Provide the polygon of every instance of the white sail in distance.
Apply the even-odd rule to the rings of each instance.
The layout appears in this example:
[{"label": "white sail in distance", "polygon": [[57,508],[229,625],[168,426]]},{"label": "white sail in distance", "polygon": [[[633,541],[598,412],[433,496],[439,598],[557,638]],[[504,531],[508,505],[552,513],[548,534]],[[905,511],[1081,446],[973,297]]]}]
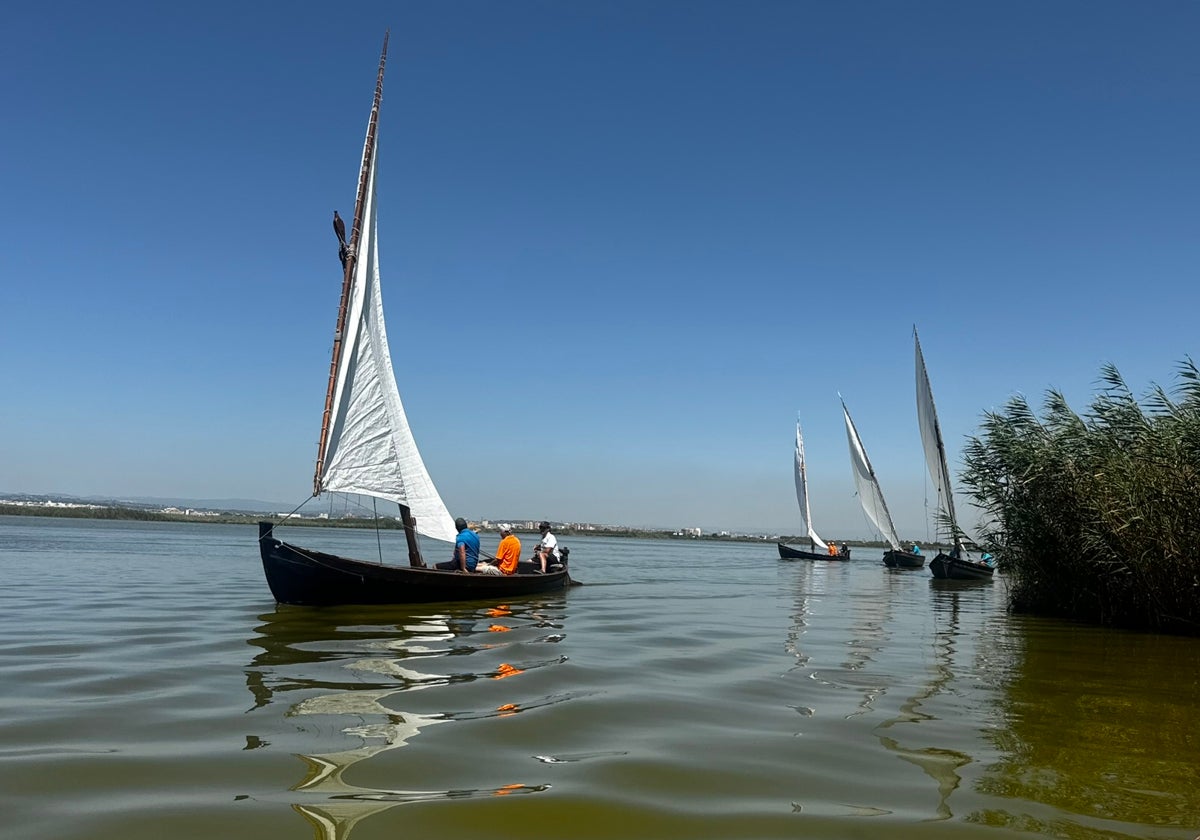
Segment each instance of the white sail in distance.
[{"label": "white sail in distance", "polygon": [[805,460],[801,427],[797,420],[796,429],[795,452],[795,479],[796,493],[803,524],[806,530],[806,534],[811,541],[822,550],[828,550],[828,546],[817,534],[812,526],[807,487]]},{"label": "white sail in distance", "polygon": [[363,227],[345,324],[342,351],[339,361],[325,463],[320,478],[321,491],[355,493],[385,499],[410,507],[418,533],[452,543],[457,535],[450,515],[426,469],[410,429],[395,380],[385,326],[380,281],[375,186],[375,155],[372,149],[364,201]]},{"label": "white sail in distance", "polygon": [[957,534],[957,521],[954,510],[950,477],[943,440],[924,359],[917,333],[914,327],[916,382],[916,395],[918,419],[927,467],[937,495],[939,509],[949,521],[952,531],[951,537],[956,544],[960,541]]},{"label": "white sail in distance", "polygon": [[865,513],[887,540],[894,550],[900,550],[900,543],[877,478],[856,428],[843,400],[843,409],[853,475],[860,502]]}]

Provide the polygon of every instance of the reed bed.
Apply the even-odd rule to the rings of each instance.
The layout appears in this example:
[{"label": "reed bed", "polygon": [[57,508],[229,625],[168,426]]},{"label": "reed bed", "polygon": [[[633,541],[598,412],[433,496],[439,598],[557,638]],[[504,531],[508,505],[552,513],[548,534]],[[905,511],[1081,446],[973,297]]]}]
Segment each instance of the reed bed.
[{"label": "reed bed", "polygon": [[1022,396],[1012,399],[1001,412],[985,414],[978,435],[967,439],[962,482],[986,516],[980,542],[995,555],[1010,584],[1010,604],[1013,610],[1123,627],[1200,636],[1200,372],[1190,358],[1179,365],[1177,385],[1170,393],[1156,385],[1139,401],[1113,365],[1102,369],[1100,390],[1085,414],[1073,412],[1060,391],[1048,391],[1040,418]]}]

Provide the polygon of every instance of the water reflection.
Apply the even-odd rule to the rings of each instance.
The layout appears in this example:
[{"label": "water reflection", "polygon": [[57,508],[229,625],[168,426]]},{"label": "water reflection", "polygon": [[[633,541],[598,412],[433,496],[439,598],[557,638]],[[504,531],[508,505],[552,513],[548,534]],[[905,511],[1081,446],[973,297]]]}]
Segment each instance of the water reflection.
[{"label": "water reflection", "polygon": [[1016,617],[996,637],[991,665],[1004,676],[1003,725],[988,734],[1000,756],[980,779],[980,789],[1003,799],[1044,803],[1048,807],[1035,814],[991,808],[975,816],[975,821],[1056,836],[1099,837],[1148,836],[1145,826],[1158,826],[1164,836],[1194,836],[1200,829],[1200,787],[1196,770],[1200,747],[1200,732],[1195,723],[1200,684],[1200,652],[1193,639],[1076,626],[1062,622]]},{"label": "water reflection", "polygon": [[794,564],[795,569],[799,569],[797,581],[794,585],[794,607],[790,616],[790,624],[785,637],[784,648],[794,659],[793,670],[804,668],[808,664],[810,656],[803,649],[802,642],[807,630],[810,616],[813,606],[820,596],[817,581],[819,577],[823,577],[824,565],[819,568],[814,564]]},{"label": "water reflection", "polygon": [[884,748],[903,760],[918,767],[935,782],[938,798],[935,807],[936,820],[945,820],[953,816],[949,803],[950,797],[963,780],[958,770],[972,761],[971,757],[961,751],[935,746],[906,746],[901,739],[902,733],[911,739],[915,733],[908,730],[892,732],[896,727],[936,720],[934,715],[923,711],[923,707],[955,681],[955,660],[960,632],[960,608],[958,592],[952,591],[945,600],[935,597],[932,605],[935,616],[941,618],[933,639],[934,659],[929,679],[900,705],[899,714],[876,727],[875,734]]},{"label": "water reflection", "polygon": [[843,669],[853,672],[864,672],[860,679],[858,689],[864,694],[855,711],[850,713],[848,717],[858,716],[873,710],[875,701],[887,691],[886,683],[877,677],[868,675],[865,670],[884,649],[893,622],[897,587],[905,585],[903,581],[895,575],[885,574],[879,576],[872,588],[856,592],[850,596],[852,617],[851,634],[847,649],[847,659],[842,665]]},{"label": "water reflection", "polygon": [[344,733],[362,738],[362,744],[359,748],[322,754],[298,754],[306,766],[306,776],[290,790],[313,794],[316,802],[296,803],[292,806],[318,830],[318,836],[327,840],[348,837],[354,825],[366,817],[394,807],[402,802],[432,798],[446,794],[425,792],[372,789],[346,783],[342,775],[354,764],[383,752],[403,746],[426,726],[445,722],[446,718],[422,716],[394,711],[382,705],[381,700],[400,692],[368,692],[322,696],[303,701],[289,710],[288,715],[324,715],[353,716],[361,720],[360,725],[341,729]]},{"label": "water reflection", "polygon": [[[926,678],[874,732],[884,750],[922,771],[937,791],[932,820],[951,820],[1034,835],[1097,840],[1125,837],[1193,837],[1200,826],[1200,788],[1196,785],[1195,756],[1200,754],[1200,731],[1193,725],[1200,689],[1200,652],[1191,640],[1115,631],[1002,614],[993,607],[1004,593],[986,582],[931,581],[928,589],[933,651]],[[1158,827],[1160,834],[1147,834],[1146,826]]]},{"label": "water reflection", "polygon": [[[403,708],[418,700],[413,692],[464,685],[480,680],[507,680],[564,660],[558,656],[473,664],[480,654],[492,656],[503,651],[516,628],[525,642],[556,644],[562,637],[562,618],[537,602],[520,606],[463,607],[449,613],[421,614],[418,607],[380,610],[299,610],[285,607],[259,617],[262,622],[248,643],[260,649],[245,672],[247,687],[255,701],[249,711],[260,712],[282,702],[282,719],[298,721],[300,742],[338,746],[349,741],[353,746],[293,752],[305,766],[305,774],[291,789],[293,806],[324,840],[345,840],[361,820],[405,803],[479,796],[505,796],[538,792],[546,786],[506,783],[493,787],[422,790],[371,787],[348,782],[345,775],[353,766],[409,744],[433,727],[450,722],[510,717],[542,704],[562,701],[563,697],[504,703],[493,709],[431,712]],[[270,747],[270,739],[254,738],[254,748]]]},{"label": "water reflection", "polygon": [[[871,672],[870,666],[885,647],[893,625],[894,612],[893,589],[897,579],[885,575],[865,586],[861,578],[850,584],[850,571],[846,564],[812,562],[788,567],[797,570],[797,579],[793,584],[793,605],[784,644],[785,649],[794,659],[792,670],[809,670],[808,677],[821,686],[832,690],[830,697],[840,706],[846,693],[856,695],[854,708],[841,715],[847,719],[871,712],[876,701],[887,689],[886,682]],[[831,642],[844,654],[839,661],[826,667],[813,667],[812,658],[803,645],[806,634],[816,631],[813,648],[821,647]],[[839,607],[817,626],[821,603],[828,600]],[[816,712],[812,706],[791,706],[802,715],[812,717]]]}]

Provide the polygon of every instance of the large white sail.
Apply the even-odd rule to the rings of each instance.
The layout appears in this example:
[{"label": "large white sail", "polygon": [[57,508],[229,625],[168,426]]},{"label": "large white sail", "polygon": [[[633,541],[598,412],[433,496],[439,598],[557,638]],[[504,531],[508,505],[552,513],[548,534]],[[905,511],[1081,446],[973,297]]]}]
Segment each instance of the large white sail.
[{"label": "large white sail", "polygon": [[952,538],[957,543],[957,522],[953,505],[952,492],[943,439],[934,404],[932,392],[918,336],[914,327],[917,414],[926,462],[938,499],[939,510],[944,513],[952,528]]},{"label": "large white sail", "polygon": [[416,530],[425,536],[453,543],[456,533],[451,517],[425,467],[408,424],[394,376],[384,320],[379,271],[375,186],[375,155],[372,149],[364,200],[363,227],[345,324],[341,357],[339,361],[325,463],[320,479],[320,490],[363,494],[407,505],[416,520]]},{"label": "large white sail", "polygon": [[843,409],[853,474],[861,505],[866,514],[888,541],[893,550],[900,550],[900,545],[893,521],[887,507],[877,478],[856,428],[843,401]]},{"label": "large white sail", "polygon": [[812,542],[822,550],[828,550],[828,546],[817,534],[812,525],[808,497],[804,450],[800,423],[797,420],[796,431],[795,454],[795,482],[797,498],[802,519],[807,535]]}]

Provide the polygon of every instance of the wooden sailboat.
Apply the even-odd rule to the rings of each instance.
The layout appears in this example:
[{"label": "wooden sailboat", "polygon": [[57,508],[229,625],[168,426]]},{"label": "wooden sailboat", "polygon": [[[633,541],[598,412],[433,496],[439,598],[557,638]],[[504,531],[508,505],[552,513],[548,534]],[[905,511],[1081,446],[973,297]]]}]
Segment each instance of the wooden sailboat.
[{"label": "wooden sailboat", "polygon": [[327,491],[360,494],[397,503],[407,542],[409,566],[388,566],[306,549],[279,540],[273,523],[260,522],[259,547],[267,582],[278,603],[311,605],[405,603],[498,598],[562,589],[571,583],[566,567],[544,574],[534,573],[530,564],[522,563],[515,575],[468,574],[429,568],[422,558],[418,534],[452,543],[457,533],[454,524],[420,456],[399,395],[386,334],[380,284],[376,198],[377,131],[387,50],[385,37],[360,170],[350,241],[343,243],[343,231],[335,217],[344,274],[314,479],[313,496]]},{"label": "wooden sailboat", "polygon": [[923,567],[925,560],[923,555],[903,550],[878,480],[861,439],[843,400],[842,404],[847,434],[853,475],[860,502],[866,515],[885,537],[891,547],[883,556],[883,563],[890,568],[915,569]]},{"label": "wooden sailboat", "polygon": [[830,554],[828,545],[818,536],[813,527],[809,505],[806,472],[806,465],[801,427],[797,419],[794,455],[794,471],[797,499],[805,532],[809,540],[809,550],[795,548],[780,542],[778,546],[780,559],[838,560],[849,559],[841,554],[835,555]]},{"label": "wooden sailboat", "polygon": [[969,559],[965,556],[962,535],[957,523],[944,443],[937,416],[930,384],[917,332],[914,327],[917,410],[926,463],[938,497],[939,510],[948,524],[953,547],[949,554],[940,553],[930,561],[930,569],[935,578],[956,579],[990,579],[994,573],[994,566],[987,562]]}]

